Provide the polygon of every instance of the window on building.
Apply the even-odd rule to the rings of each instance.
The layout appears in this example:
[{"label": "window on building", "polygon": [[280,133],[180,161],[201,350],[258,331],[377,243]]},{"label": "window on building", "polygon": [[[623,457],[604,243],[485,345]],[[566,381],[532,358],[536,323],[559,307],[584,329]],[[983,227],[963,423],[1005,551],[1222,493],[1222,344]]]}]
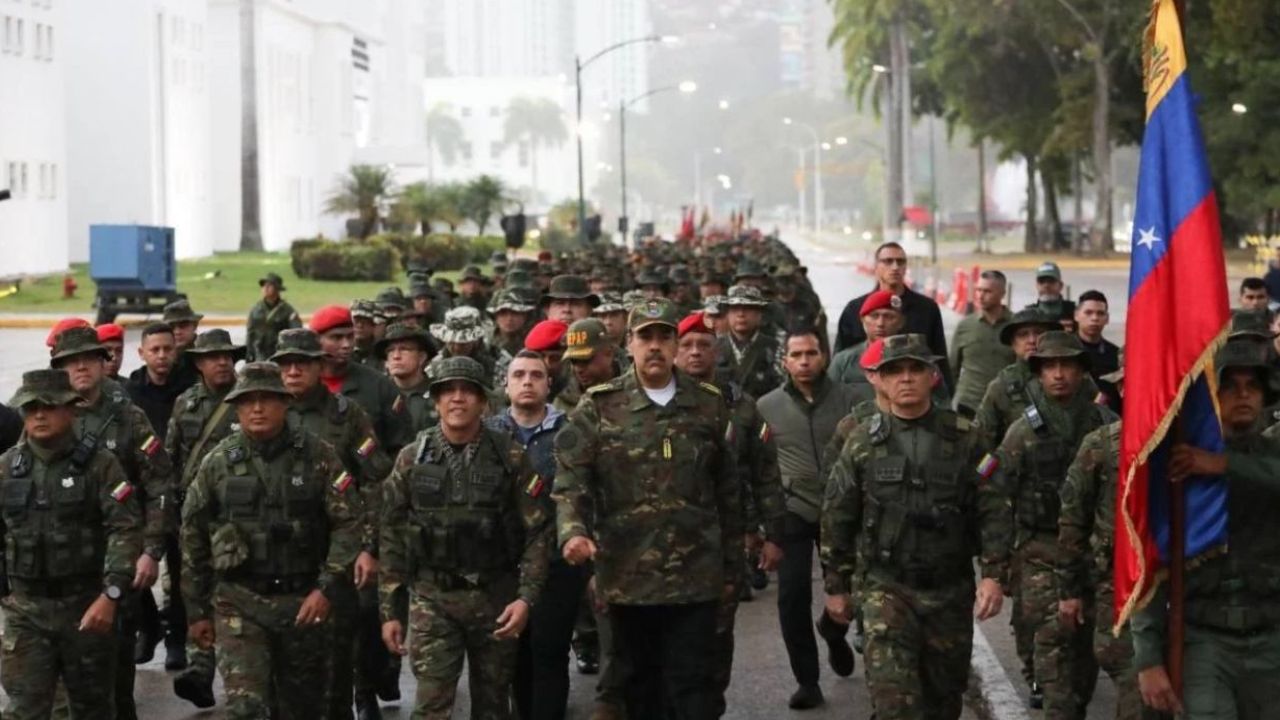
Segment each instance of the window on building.
[{"label": "window on building", "polygon": [[469,118],[471,115],[471,108],[467,106],[460,107],[460,116],[463,118]]},{"label": "window on building", "polygon": [[518,146],[518,161],[520,168],[528,167],[530,157],[529,156],[529,143],[526,141],[521,141]]},{"label": "window on building", "polygon": [[13,53],[21,57],[24,53],[24,20],[18,17],[15,21],[15,31],[13,47]]},{"label": "window on building", "polygon": [[489,117],[499,117],[501,114],[501,109],[497,106],[491,106],[489,109]]},{"label": "window on building", "polygon": [[503,143],[499,141],[494,141],[490,143],[490,159],[495,161],[500,159],[503,151]]},{"label": "window on building", "polygon": [[3,16],[3,34],[0,34],[0,53],[9,54],[11,45],[13,18],[8,16]]},{"label": "window on building", "polygon": [[56,163],[51,163],[49,176],[50,182],[50,190],[49,197],[52,199],[56,199],[58,195],[58,167]]},{"label": "window on building", "polygon": [[27,196],[29,188],[28,175],[28,164],[24,162],[20,164],[19,186],[20,188],[20,195],[24,197]]},{"label": "window on building", "polygon": [[52,61],[54,52],[54,30],[53,26],[46,26],[45,56],[43,57],[47,61]]},{"label": "window on building", "polygon": [[472,159],[472,143],[468,142],[463,142],[459,148],[459,155],[464,165],[465,164],[470,164]]},{"label": "window on building", "polygon": [[20,191],[18,184],[19,176],[18,163],[14,162],[9,162],[7,175],[8,179],[7,188],[10,189],[13,194],[18,195]]},{"label": "window on building", "polygon": [[34,30],[34,45],[33,58],[40,61],[43,57],[44,33],[44,25],[40,23],[36,23]]},{"label": "window on building", "polygon": [[38,167],[38,178],[37,197],[42,199],[48,196],[48,163],[40,163]]}]

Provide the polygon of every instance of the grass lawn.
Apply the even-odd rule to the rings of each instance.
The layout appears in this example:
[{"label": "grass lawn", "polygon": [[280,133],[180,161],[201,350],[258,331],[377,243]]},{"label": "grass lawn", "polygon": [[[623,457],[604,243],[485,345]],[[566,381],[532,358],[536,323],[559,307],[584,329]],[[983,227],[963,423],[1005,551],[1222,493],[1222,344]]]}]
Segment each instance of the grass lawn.
[{"label": "grass lawn", "polygon": [[[178,262],[178,291],[187,293],[195,310],[207,314],[245,315],[260,296],[257,280],[268,271],[274,271],[283,277],[286,287],[285,296],[303,315],[325,304],[347,304],[355,298],[373,298],[382,288],[398,283],[403,290],[407,290],[407,279],[402,275],[394,282],[330,282],[298,279],[292,270],[288,253],[245,253],[237,252]],[[62,300],[62,274],[24,281],[18,292],[0,298],[0,313],[52,313],[81,314],[90,312],[96,288],[89,276],[87,264],[74,264],[70,270],[79,287],[75,299]],[[436,276],[455,280],[459,272],[440,272]],[[481,268],[487,274],[491,271],[488,265]]]}]

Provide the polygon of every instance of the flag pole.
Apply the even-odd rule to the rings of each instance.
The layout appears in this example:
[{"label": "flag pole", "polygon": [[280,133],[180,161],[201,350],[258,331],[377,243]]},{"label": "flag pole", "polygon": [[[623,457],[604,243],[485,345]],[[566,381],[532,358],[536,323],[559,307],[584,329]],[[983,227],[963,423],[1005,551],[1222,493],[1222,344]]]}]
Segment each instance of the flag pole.
[{"label": "flag pole", "polygon": [[[1180,701],[1183,697],[1185,632],[1185,554],[1186,532],[1186,482],[1188,478],[1171,484],[1169,556],[1170,560],[1169,576],[1168,651],[1168,670],[1173,691]],[[1185,0],[1173,0],[1179,27],[1185,45]],[[1180,410],[1174,428],[1176,442],[1182,443],[1186,441],[1186,432]]]}]

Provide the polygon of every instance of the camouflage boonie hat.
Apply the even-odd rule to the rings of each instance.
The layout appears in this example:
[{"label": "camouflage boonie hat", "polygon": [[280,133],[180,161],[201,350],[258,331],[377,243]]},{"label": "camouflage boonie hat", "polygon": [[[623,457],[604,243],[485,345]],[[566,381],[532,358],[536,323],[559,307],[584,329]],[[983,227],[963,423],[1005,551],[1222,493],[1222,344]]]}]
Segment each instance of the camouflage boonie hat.
[{"label": "camouflage boonie hat", "polygon": [[601,303],[592,310],[592,315],[597,316],[615,313],[623,313],[627,312],[627,308],[620,293],[606,292],[601,295]]},{"label": "camouflage boonie hat", "polygon": [[584,360],[592,358],[598,350],[609,347],[614,343],[608,334],[604,325],[598,318],[585,318],[574,322],[569,327],[565,335],[566,349],[563,355],[564,360]]},{"label": "camouflage boonie hat", "polygon": [[311,330],[303,328],[283,330],[279,332],[276,352],[268,359],[272,362],[277,362],[286,357],[301,357],[313,359],[325,358],[326,354],[321,348],[319,335]]},{"label": "camouflage boonie hat", "polygon": [[659,286],[666,290],[670,284],[668,278],[660,274],[653,270],[649,269],[642,272],[635,278],[635,286],[642,288],[648,286]]},{"label": "camouflage boonie hat", "polygon": [[903,334],[888,337],[883,339],[883,350],[881,358],[871,369],[878,372],[886,365],[903,360],[915,360],[934,367],[940,358],[932,353],[928,346],[925,336],[921,334]]},{"label": "camouflage boonie hat", "polygon": [[467,343],[481,341],[486,338],[490,331],[490,325],[483,318],[479,310],[470,306],[462,306],[448,310],[443,322],[430,325],[430,335],[443,343]]},{"label": "camouflage boonie hat", "polygon": [[1237,309],[1232,312],[1228,339],[1247,338],[1268,341],[1274,338],[1274,333],[1271,331],[1269,313],[1263,310],[1247,310]]},{"label": "camouflage boonie hat", "polygon": [[291,395],[284,387],[279,366],[273,362],[254,362],[245,364],[237,374],[236,383],[232,390],[228,393],[222,402],[233,403],[237,398],[251,393],[262,392],[276,394],[291,399]]},{"label": "camouflage boonie hat", "polygon": [[1041,326],[1045,331],[1058,330],[1062,327],[1056,317],[1046,313],[1033,306],[1019,311],[1014,314],[1009,322],[1000,329],[999,338],[1000,342],[1005,345],[1012,345],[1014,337],[1019,329],[1030,326]]},{"label": "camouflage boonie hat", "polygon": [[678,330],[679,323],[682,318],[678,308],[669,299],[661,298],[642,302],[630,310],[628,321],[628,329],[634,331],[656,324],[660,324],[668,326],[674,330]]},{"label": "camouflage boonie hat", "polygon": [[284,285],[282,277],[278,274],[274,272],[269,272],[257,281],[260,287],[264,286],[269,283],[275,286],[279,292],[284,292],[286,289]]},{"label": "camouflage boonie hat", "polygon": [[383,338],[375,342],[374,346],[375,354],[380,357],[384,357],[392,344],[397,342],[408,341],[416,342],[423,351],[430,352],[432,348],[431,336],[422,329],[402,323],[394,323],[389,325]]},{"label": "camouflage boonie hat", "polygon": [[189,323],[198,323],[204,316],[203,314],[195,313],[192,309],[188,300],[184,299],[178,299],[164,306],[162,320],[167,323],[172,324]]},{"label": "camouflage boonie hat", "polygon": [[429,392],[434,390],[437,385],[454,380],[461,380],[469,382],[475,385],[485,392],[490,390],[490,379],[483,366],[473,358],[464,356],[455,357],[439,357],[430,364],[427,370],[427,375],[429,382]]},{"label": "camouflage boonie hat", "polygon": [[22,376],[22,385],[8,402],[10,407],[21,408],[31,403],[38,402],[46,405],[57,406],[80,403],[84,399],[74,390],[67,371],[56,369],[41,369],[25,372]]},{"label": "camouflage boonie hat", "polygon": [[479,267],[475,265],[468,265],[463,270],[458,281],[460,283],[471,281],[485,282],[487,279],[481,271]]},{"label": "camouflage boonie hat", "polygon": [[722,304],[726,307],[747,307],[766,308],[769,304],[760,289],[754,286],[746,285],[735,285],[729,289]]},{"label": "camouflage boonie hat", "polygon": [[411,283],[408,298],[413,299],[421,297],[427,297],[433,300],[437,300],[437,293],[428,282],[424,281]]},{"label": "camouflage boonie hat", "polygon": [[446,278],[433,278],[432,285],[438,295],[447,296],[451,298],[456,298],[457,294],[452,281]]},{"label": "camouflage boonie hat", "polygon": [[105,359],[109,359],[111,355],[107,347],[98,341],[96,328],[88,327],[76,327],[65,330],[57,336],[52,350],[51,363],[56,366],[61,360],[74,356],[84,354],[97,354]]},{"label": "camouflage boonie hat", "polygon": [[237,360],[243,359],[246,354],[246,346],[233,344],[228,330],[217,328],[200,333],[190,348],[186,349],[186,353],[194,355],[200,355],[220,353],[230,353]]},{"label": "camouflage boonie hat", "polygon": [[553,277],[548,288],[541,301],[542,305],[548,305],[553,299],[572,300],[586,300],[591,303],[593,307],[599,304],[600,300],[598,296],[591,292],[588,280],[580,275],[564,274]]},{"label": "camouflage boonie hat", "polygon": [[505,288],[498,291],[489,302],[487,309],[490,314],[494,315],[503,310],[520,313],[532,313],[536,308],[532,305],[521,301],[524,299],[510,289]]},{"label": "camouflage boonie hat", "polygon": [[1042,335],[1037,342],[1036,348],[1030,357],[1036,359],[1065,358],[1071,358],[1083,356],[1085,352],[1083,345],[1076,335],[1060,330],[1053,330]]},{"label": "camouflage boonie hat", "polygon": [[1123,347],[1118,352],[1119,358],[1119,365],[1118,369],[1110,373],[1099,376],[1099,379],[1105,382],[1116,384],[1124,381],[1124,359],[1125,355]]},{"label": "camouflage boonie hat", "polygon": [[530,271],[522,269],[510,269],[506,274],[504,280],[504,287],[508,289],[521,288],[534,288],[535,286],[533,274]]},{"label": "camouflage boonie hat", "polygon": [[369,300],[353,300],[349,307],[352,319],[362,318],[374,321],[380,318],[381,314],[376,303]]},{"label": "camouflage boonie hat", "polygon": [[623,294],[623,304],[628,313],[637,306],[648,301],[641,290],[632,290]]},{"label": "camouflage boonie hat", "polygon": [[711,316],[719,316],[725,313],[726,307],[725,303],[728,297],[722,295],[712,295],[704,299],[703,303],[705,312]]}]

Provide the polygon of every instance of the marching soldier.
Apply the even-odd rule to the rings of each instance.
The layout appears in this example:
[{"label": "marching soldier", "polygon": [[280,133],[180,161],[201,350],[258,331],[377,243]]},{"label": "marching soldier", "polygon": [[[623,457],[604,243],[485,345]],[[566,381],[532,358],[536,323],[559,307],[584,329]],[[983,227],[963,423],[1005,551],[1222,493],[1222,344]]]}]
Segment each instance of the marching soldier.
[{"label": "marching soldier", "polygon": [[531,326],[530,317],[537,307],[522,303],[519,296],[506,288],[496,293],[490,303],[488,311],[493,317],[495,327],[488,341],[490,346],[502,351],[513,357],[523,348],[525,338]]},{"label": "marching soldier", "polygon": [[507,365],[510,361],[510,355],[487,344],[486,339],[489,334],[488,324],[484,321],[480,311],[468,304],[447,311],[444,322],[431,325],[430,330],[431,336],[443,345],[443,349],[437,357],[443,358],[467,356],[479,362],[489,376],[491,386],[499,386],[505,381]]},{"label": "marching soldier", "polygon": [[291,419],[301,428],[327,442],[335,450],[346,471],[356,480],[351,492],[359,494],[364,508],[362,548],[354,564],[354,582],[344,574],[330,590],[334,621],[334,645],[331,656],[329,720],[351,719],[353,668],[357,670],[355,703],[361,720],[380,717],[375,686],[381,679],[386,663],[385,653],[377,653],[381,643],[374,583],[377,565],[377,507],[380,501],[381,483],[391,469],[390,461],[381,448],[367,413],[344,396],[332,394],[320,381],[325,355],[314,332],[304,329],[290,329],[279,334],[278,349],[270,360],[279,366],[284,387],[293,397],[290,410]]},{"label": "marching soldier", "polygon": [[397,322],[389,327],[385,336],[375,344],[375,353],[384,360],[389,376],[399,392],[399,398],[394,402],[401,404],[408,415],[415,434],[426,428],[436,420],[429,396],[429,382],[424,371],[432,355],[432,342],[430,336],[423,330]]},{"label": "marching soldier", "polygon": [[[882,359],[875,367],[888,399],[889,410],[875,415],[853,433],[830,476],[822,512],[822,554],[826,568],[827,613],[833,621],[848,624],[857,606],[865,622],[866,681],[877,718],[888,720],[924,717],[958,719],[968,679],[974,617],[982,621],[999,613],[1009,544],[1008,502],[974,470],[983,451],[969,421],[933,404],[930,396],[937,363],[921,334],[885,338]],[[973,555],[979,555],[982,580],[974,587]],[[856,587],[856,602],[849,595]]]},{"label": "marching soldier", "polygon": [[531,469],[521,448],[505,433],[487,428],[480,422],[488,400],[488,371],[471,358],[454,357],[433,364],[431,392],[441,420],[400,453],[384,488],[381,527],[382,572],[379,579],[384,641],[393,653],[406,655],[405,630],[396,610],[404,595],[408,594],[410,647],[417,688],[414,716],[426,720],[447,720],[451,715],[464,657],[470,668],[473,718],[510,718],[509,697],[519,637],[545,581],[551,539],[549,522],[539,500],[548,490],[548,483]]},{"label": "marching soldier", "polygon": [[9,404],[21,410],[25,433],[17,445],[0,456],[0,533],[5,545],[3,571],[4,644],[0,651],[0,681],[9,699],[5,715],[16,720],[43,720],[51,716],[56,682],[65,683],[72,718],[111,720],[117,713],[111,699],[119,638],[114,628],[118,605],[135,579],[135,563],[143,551],[143,517],[134,489],[111,451],[76,440],[76,404],[82,401],[63,370],[39,370],[25,373],[22,385]]},{"label": "marching soldier", "polygon": [[1077,336],[1052,330],[1042,335],[1027,362],[1043,393],[1041,399],[1027,406],[1010,428],[997,452],[983,460],[992,483],[1009,497],[1014,513],[1014,557],[1019,570],[1016,594],[1034,641],[1034,676],[1044,692],[1045,717],[1052,719],[1082,718],[1096,683],[1097,669],[1092,650],[1092,619],[1079,614],[1080,626],[1066,626],[1058,620],[1059,587],[1056,573],[1060,555],[1058,544],[1060,497],[1069,466],[1085,435],[1116,420],[1115,414],[1093,402],[1094,394],[1084,387],[1087,368],[1083,348]]},{"label": "marching soldier", "polygon": [[228,718],[254,720],[267,717],[273,703],[281,719],[311,719],[325,716],[328,693],[317,687],[317,679],[324,677],[331,628],[327,624],[334,590],[347,576],[362,546],[362,508],[351,473],[347,472],[331,446],[288,419],[290,396],[274,363],[249,363],[239,372],[235,388],[223,400],[234,407],[239,428],[209,451],[187,493],[182,519],[183,583],[192,639],[205,650],[219,644],[218,665],[226,687]]},{"label": "marching soldier", "polygon": [[784,377],[781,367],[782,348],[775,330],[763,326],[764,310],[770,305],[757,287],[746,285],[734,285],[723,304],[728,317],[729,333],[720,339],[719,355],[721,372],[725,373],[748,394],[760,398],[783,383]]},{"label": "marching soldier", "polygon": [[354,341],[351,356],[352,362],[365,366],[376,371],[381,371],[376,355],[372,349],[377,339],[377,327],[382,318],[377,305],[373,301],[365,300],[355,300],[350,305],[349,310],[352,323]]},{"label": "marching soldier", "polygon": [[204,315],[194,312],[188,300],[179,299],[164,306],[162,321],[169,325],[173,330],[178,359],[170,375],[170,381],[183,390],[199,382],[199,375],[190,358],[185,355],[185,351],[194,345],[199,329],[199,324]]},{"label": "marching soldier", "polygon": [[252,361],[260,361],[268,359],[274,352],[278,335],[283,330],[301,327],[301,320],[297,312],[281,295],[285,290],[281,276],[273,272],[269,272],[258,281],[262,294],[262,299],[257,302],[249,313],[247,325],[247,338],[248,358]]}]

